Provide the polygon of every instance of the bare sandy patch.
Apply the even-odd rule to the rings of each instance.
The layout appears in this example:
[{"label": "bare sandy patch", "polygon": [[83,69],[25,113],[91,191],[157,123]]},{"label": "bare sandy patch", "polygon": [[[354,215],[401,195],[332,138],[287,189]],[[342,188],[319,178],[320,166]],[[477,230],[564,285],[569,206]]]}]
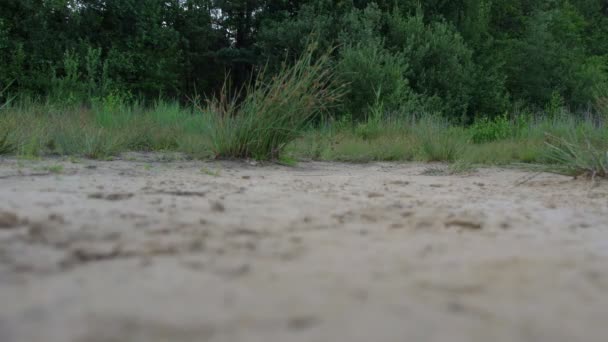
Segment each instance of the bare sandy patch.
[{"label": "bare sandy patch", "polygon": [[[0,160],[0,341],[56,342],[173,341],[510,341],[606,341],[608,327],[608,186],[552,175],[488,167],[463,176],[429,172],[429,165],[384,163],[360,165],[333,163],[302,163],[295,167],[228,162],[216,163],[188,161],[160,162],[156,155],[136,155],[128,161],[70,163],[57,160],[30,161]],[[40,172],[45,166],[63,164],[61,173]]]}]

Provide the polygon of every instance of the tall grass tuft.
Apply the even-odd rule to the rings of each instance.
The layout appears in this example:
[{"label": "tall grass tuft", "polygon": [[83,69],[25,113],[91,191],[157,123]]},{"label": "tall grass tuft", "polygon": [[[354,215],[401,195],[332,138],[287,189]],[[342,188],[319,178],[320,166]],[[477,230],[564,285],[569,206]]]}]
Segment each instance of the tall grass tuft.
[{"label": "tall grass tuft", "polygon": [[604,146],[604,149],[593,144],[587,139],[583,142],[573,142],[560,137],[549,136],[548,147],[548,158],[556,163],[547,167],[549,171],[574,176],[587,176],[593,179],[599,177],[604,178],[608,178],[608,146]]},{"label": "tall grass tuft", "polygon": [[[3,117],[0,117],[0,155],[13,153],[15,148],[9,138],[10,132],[8,120]],[[9,106],[12,99],[4,99],[4,96],[10,86],[12,82],[4,87],[0,86],[0,112]]]},{"label": "tall grass tuft", "polygon": [[10,105],[10,104],[14,99],[16,97],[8,98],[4,99],[4,97],[11,85],[12,85],[13,81],[11,81],[5,86],[3,88],[1,84],[0,87],[0,110],[1,110]]},{"label": "tall grass tuft", "polygon": [[596,108],[601,116],[602,123],[608,123],[608,85],[600,86],[596,91]]},{"label": "tall grass tuft", "polygon": [[329,64],[329,53],[317,58],[313,57],[315,49],[311,47],[291,66],[283,66],[277,74],[268,80],[262,71],[257,78],[245,88],[242,100],[235,96],[230,96],[228,86],[224,86],[219,96],[210,99],[205,111],[211,113],[211,138],[216,158],[240,158],[273,159],[278,158],[280,153],[288,143],[299,137],[308,124],[340,99],[342,95],[342,89],[334,84],[334,73]]},{"label": "tall grass tuft", "polygon": [[431,162],[442,161],[453,162],[457,160],[461,155],[466,142],[466,135],[463,128],[450,126],[446,120],[431,115],[427,115],[414,124],[414,134],[420,145],[420,158],[424,161]]},{"label": "tall grass tuft", "polygon": [[11,133],[11,126],[14,126],[14,120],[9,121],[9,118],[3,115],[1,115],[3,110],[7,108],[10,104],[13,99],[3,99],[6,93],[12,82],[3,88],[0,85],[0,155],[14,153],[15,147],[11,140],[9,136]]},{"label": "tall grass tuft", "polygon": [[15,149],[14,146],[9,139],[9,133],[7,130],[0,128],[0,155],[13,153]]}]

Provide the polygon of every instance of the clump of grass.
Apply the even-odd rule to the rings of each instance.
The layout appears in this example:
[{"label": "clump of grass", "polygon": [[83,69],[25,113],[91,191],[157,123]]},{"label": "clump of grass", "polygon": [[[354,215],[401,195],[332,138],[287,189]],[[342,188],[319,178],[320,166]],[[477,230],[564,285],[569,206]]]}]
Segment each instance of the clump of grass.
[{"label": "clump of grass", "polygon": [[49,165],[40,167],[36,167],[35,170],[47,172],[53,174],[58,174],[56,175],[63,173],[64,169],[65,168],[61,165],[59,164],[55,164],[53,165]]},{"label": "clump of grass", "polygon": [[218,168],[215,170],[210,169],[206,167],[204,167],[200,169],[200,172],[206,175],[214,177],[220,177],[221,173],[221,170]]},{"label": "clump of grass", "polygon": [[471,163],[464,160],[458,160],[453,163],[449,165],[448,170],[450,174],[470,174],[475,172],[476,170],[475,166]]},{"label": "clump of grass", "polygon": [[16,125],[15,124],[14,119],[4,115],[0,115],[0,155],[11,154],[15,152],[16,148],[12,135]]},{"label": "clump of grass", "polygon": [[298,161],[293,157],[289,155],[283,153],[277,161],[276,160],[277,164],[285,166],[294,167],[296,166]]},{"label": "clump of grass", "polygon": [[263,71],[245,90],[245,94],[241,101],[237,96],[228,95],[229,89],[225,85],[220,95],[211,99],[206,109],[212,116],[211,140],[216,158],[239,158],[276,159],[285,146],[301,135],[307,124],[339,100],[342,94],[340,88],[332,86],[334,75],[329,65],[329,55],[325,54],[319,58],[313,58],[314,48],[310,47],[292,66],[285,66],[274,76],[268,80]]},{"label": "clump of grass", "polygon": [[355,126],[355,134],[360,137],[364,140],[372,139],[382,135],[383,131],[383,127],[384,103],[380,100],[381,92],[377,90],[376,95],[376,99],[374,105],[370,106],[366,121],[359,123]]},{"label": "clump of grass", "polygon": [[[0,119],[0,155],[13,153],[15,149],[14,144],[10,141],[9,137],[10,129],[10,124],[7,117],[2,116]],[[10,83],[4,88],[0,88],[0,112],[10,105],[11,99],[3,100],[4,95],[8,89]]]},{"label": "clump of grass", "polygon": [[581,176],[586,176],[594,179],[598,177],[604,178],[608,178],[608,146],[605,149],[595,146],[587,139],[583,142],[574,142],[563,138],[552,136],[548,136],[550,141],[547,141],[548,151],[547,158],[556,164],[547,166],[547,171],[578,177]]},{"label": "clump of grass", "polygon": [[50,166],[49,166],[45,169],[47,170],[51,173],[55,174],[59,174],[63,172],[64,171],[64,167],[61,165],[52,165]]},{"label": "clump of grass", "polygon": [[418,143],[420,144],[420,157],[423,161],[432,162],[437,162],[441,161],[448,162],[452,162],[458,159],[461,155],[466,142],[466,135],[463,129],[456,127],[452,127],[444,120],[434,117],[430,115],[421,119],[414,127],[414,134]]},{"label": "clump of grass", "polygon": [[10,154],[14,152],[14,147],[10,141],[9,138],[9,132],[7,131],[2,130],[1,132],[0,130],[0,155]]},{"label": "clump of grass", "polygon": [[4,108],[9,106],[10,104],[15,98],[14,96],[6,99],[4,99],[4,96],[14,81],[10,81],[5,87],[0,86],[0,110],[3,110]]}]

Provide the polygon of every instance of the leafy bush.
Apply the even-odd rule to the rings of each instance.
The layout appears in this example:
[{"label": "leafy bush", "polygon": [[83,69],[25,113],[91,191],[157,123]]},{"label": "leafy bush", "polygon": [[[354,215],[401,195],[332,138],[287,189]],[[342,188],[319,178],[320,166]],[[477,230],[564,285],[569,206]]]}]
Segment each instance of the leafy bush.
[{"label": "leafy bush", "polygon": [[377,101],[381,101],[385,110],[390,111],[396,111],[413,100],[414,96],[406,78],[408,68],[403,56],[399,53],[392,53],[384,48],[378,40],[370,42],[346,46],[340,52],[340,57],[337,68],[337,77],[347,85],[347,93],[345,97],[344,106],[345,111],[351,114],[355,121],[367,120],[368,108]]},{"label": "leafy bush", "polygon": [[472,96],[475,72],[472,56],[473,52],[465,43],[461,36],[452,26],[445,22],[439,21],[426,24],[421,12],[414,16],[404,16],[398,11],[393,11],[388,18],[388,35],[387,46],[394,51],[401,52],[409,68],[407,76],[414,91],[430,99],[434,106],[431,110],[445,113],[448,117],[459,119],[467,114]]},{"label": "leafy bush", "polygon": [[493,120],[487,117],[483,117],[476,120],[470,128],[472,141],[477,144],[505,139],[513,135],[514,131],[514,127],[509,120],[506,113],[504,115],[496,117]]},{"label": "leafy bush", "polygon": [[598,85],[606,82],[606,65],[604,57],[592,56],[587,54],[584,41],[586,37],[584,17],[568,2],[564,1],[559,4],[532,12],[524,21],[522,27],[521,37],[505,42],[507,61],[506,68],[509,89],[515,97],[523,99],[540,107],[555,100],[556,94],[562,97],[565,105],[576,107],[586,106],[588,102],[592,101],[593,89]]}]

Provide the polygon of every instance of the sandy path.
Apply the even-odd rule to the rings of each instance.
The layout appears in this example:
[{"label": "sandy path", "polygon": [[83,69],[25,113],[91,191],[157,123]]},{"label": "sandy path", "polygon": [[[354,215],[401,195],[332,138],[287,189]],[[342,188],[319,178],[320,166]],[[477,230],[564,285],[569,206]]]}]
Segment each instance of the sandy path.
[{"label": "sandy path", "polygon": [[[519,184],[533,174],[515,170],[483,169],[468,175],[439,175],[424,164],[370,164],[302,163],[298,167],[252,166],[244,163],[158,162],[158,156],[139,156],[130,161],[68,163],[55,160],[34,161],[0,160],[0,342],[64,342],[245,341],[249,342],[430,341],[470,342],[475,341],[602,341],[608,341],[608,183],[594,187],[588,182],[544,174]],[[63,164],[62,174],[49,174],[45,166]]]}]

